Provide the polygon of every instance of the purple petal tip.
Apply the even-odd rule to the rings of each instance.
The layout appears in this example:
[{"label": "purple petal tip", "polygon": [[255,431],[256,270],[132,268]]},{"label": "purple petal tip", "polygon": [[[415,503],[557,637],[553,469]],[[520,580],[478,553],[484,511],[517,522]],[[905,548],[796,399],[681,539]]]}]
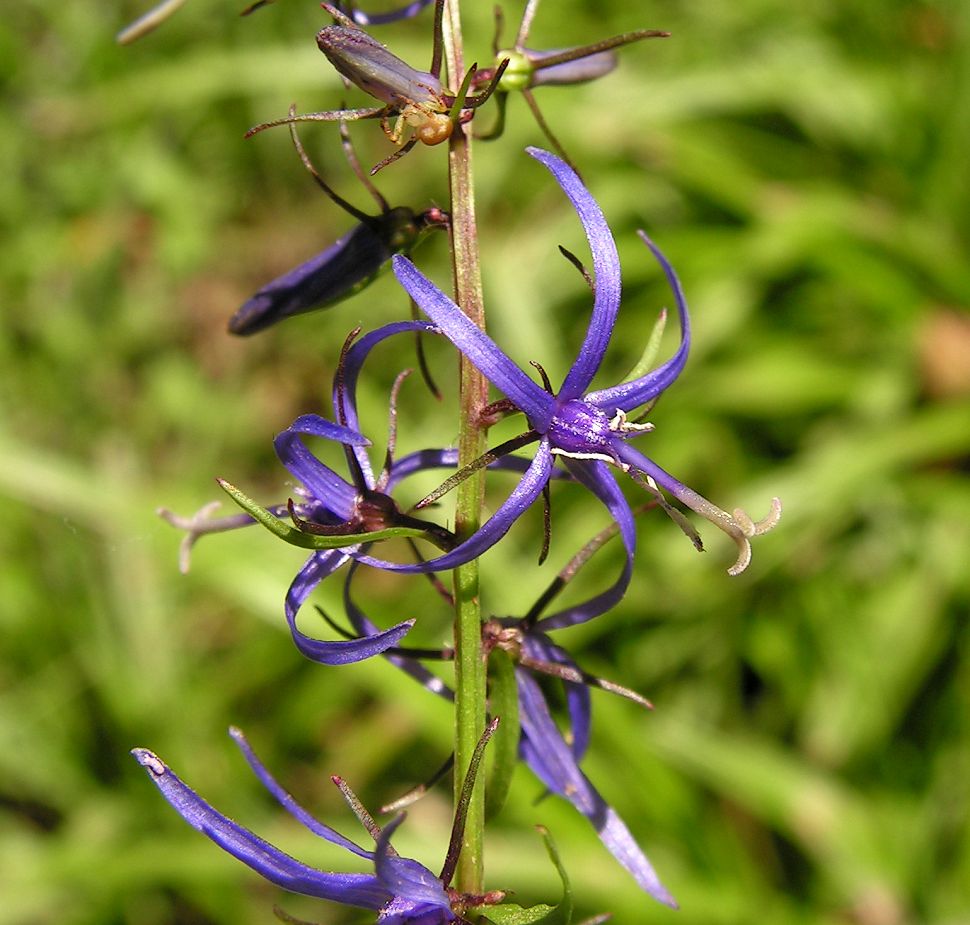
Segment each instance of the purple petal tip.
[{"label": "purple petal tip", "polygon": [[140,764],[150,773],[156,777],[162,777],[168,770],[166,766],[154,753],[147,749],[139,747],[131,750],[131,753]]}]

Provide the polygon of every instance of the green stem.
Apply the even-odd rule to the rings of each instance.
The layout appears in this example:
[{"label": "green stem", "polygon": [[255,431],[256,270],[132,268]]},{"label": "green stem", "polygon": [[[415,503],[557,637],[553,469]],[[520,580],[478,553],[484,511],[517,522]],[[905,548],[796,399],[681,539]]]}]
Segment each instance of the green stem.
[{"label": "green stem", "polygon": [[[476,745],[484,729],[486,710],[486,677],[482,646],[478,562],[474,561],[454,571],[456,617],[455,630],[456,713],[455,748],[455,796],[456,800]],[[456,126],[449,143],[449,177],[451,198],[452,246],[456,303],[482,330],[485,325],[475,209],[470,127]],[[478,421],[487,402],[487,380],[462,356],[460,374],[459,468],[471,463],[485,451],[485,435]],[[470,803],[455,885],[464,893],[483,893],[484,787],[479,779]],[[455,529],[458,536],[467,536],[480,527],[484,490],[484,471],[478,471],[459,486],[456,504]],[[449,85],[459,85],[464,69],[459,0],[446,0],[444,22],[444,47]]]}]

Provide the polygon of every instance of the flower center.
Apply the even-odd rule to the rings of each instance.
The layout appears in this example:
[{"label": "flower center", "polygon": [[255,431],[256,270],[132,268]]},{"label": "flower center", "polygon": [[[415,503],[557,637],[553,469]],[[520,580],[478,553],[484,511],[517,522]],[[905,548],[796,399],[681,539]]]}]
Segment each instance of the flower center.
[{"label": "flower center", "polygon": [[554,451],[563,455],[586,456],[594,455],[608,457],[611,461],[616,457],[611,448],[611,442],[615,435],[615,429],[611,424],[611,420],[605,412],[579,399],[573,399],[562,406],[551,422],[547,434]]}]

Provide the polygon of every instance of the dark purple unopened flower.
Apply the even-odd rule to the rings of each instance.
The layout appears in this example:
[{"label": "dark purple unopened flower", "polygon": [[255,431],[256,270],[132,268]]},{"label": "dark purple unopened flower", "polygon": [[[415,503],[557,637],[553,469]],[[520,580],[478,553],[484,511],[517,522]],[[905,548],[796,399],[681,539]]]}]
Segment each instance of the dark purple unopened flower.
[{"label": "dark purple unopened flower", "polygon": [[334,6],[358,24],[363,26],[370,25],[382,25],[414,17],[434,1],[432,0],[417,0],[385,13],[369,13],[359,8],[356,2],[349,1],[334,3]]},{"label": "dark purple unopened flower", "polygon": [[[455,868],[451,849],[440,877],[415,860],[400,857],[390,843],[391,836],[404,817],[399,816],[381,831],[341,780],[333,777],[376,842],[375,850],[365,849],[315,818],[284,790],[257,758],[242,733],[233,727],[229,732],[260,781],[285,810],[315,834],[374,864],[374,874],[323,871],[300,862],[218,812],[182,781],[151,751],[138,747],[131,752],[166,799],[189,824],[272,883],[292,892],[378,912],[377,922],[383,925],[441,925],[461,920],[461,913],[466,907],[501,901],[502,894],[468,897],[447,888]],[[456,818],[456,827],[465,823],[461,807]]]},{"label": "dark purple unopened flower", "polygon": [[229,321],[228,329],[231,334],[247,336],[263,330],[286,318],[337,304],[365,288],[381,273],[395,253],[410,252],[428,228],[446,227],[447,221],[439,209],[433,208],[418,214],[405,207],[399,207],[372,217],[364,216],[354,228],[325,250],[264,286],[241,306]]},{"label": "dark purple unopened flower", "polygon": [[337,304],[368,286],[389,264],[391,256],[396,253],[410,253],[430,228],[448,228],[449,216],[436,206],[419,213],[407,207],[392,207],[361,169],[348,133],[342,129],[343,147],[349,164],[379,208],[378,215],[369,215],[338,194],[323,178],[310,159],[298,136],[295,125],[289,125],[294,147],[303,164],[321,190],[339,207],[357,220],[358,224],[330,247],[264,286],[241,306],[229,321],[228,332],[238,335],[249,335],[265,329],[288,317]]},{"label": "dark purple unopened flower", "polygon": [[611,336],[620,304],[620,266],[614,242],[602,212],[573,169],[556,155],[531,147],[527,152],[549,169],[572,202],[582,222],[592,251],[594,301],[590,323],[581,349],[557,393],[551,394],[532,380],[442,292],[404,257],[393,258],[394,272],[405,289],[439,329],[527,418],[531,429],[526,436],[540,443],[532,464],[518,488],[480,531],[440,560],[460,556],[465,545],[490,546],[506,532],[517,517],[537,498],[549,478],[556,456],[564,460],[572,473],[600,495],[619,493],[608,465],[628,473],[667,507],[661,489],[726,532],[738,546],[738,557],[728,573],[735,575],[743,571],[750,562],[750,538],[770,530],[780,519],[780,502],[774,498],[770,515],[757,523],[739,509],[729,514],[688,488],[628,442],[631,438],[653,431],[652,425],[637,422],[631,415],[670,387],[684,368],[690,345],[690,326],[686,302],[677,275],[656,246],[640,231],[641,237],[660,264],[675,296],[682,339],[673,357],[651,372],[610,388],[587,391],[601,363]]}]

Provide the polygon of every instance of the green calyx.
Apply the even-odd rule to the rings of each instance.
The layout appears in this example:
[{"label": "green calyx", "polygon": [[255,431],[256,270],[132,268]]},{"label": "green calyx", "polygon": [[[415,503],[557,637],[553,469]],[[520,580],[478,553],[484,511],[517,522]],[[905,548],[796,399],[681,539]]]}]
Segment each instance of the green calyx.
[{"label": "green calyx", "polygon": [[531,85],[535,67],[529,59],[523,52],[512,49],[505,49],[498,52],[495,61],[497,67],[503,60],[508,59],[509,63],[507,68],[500,81],[499,89],[505,92],[527,90]]}]

